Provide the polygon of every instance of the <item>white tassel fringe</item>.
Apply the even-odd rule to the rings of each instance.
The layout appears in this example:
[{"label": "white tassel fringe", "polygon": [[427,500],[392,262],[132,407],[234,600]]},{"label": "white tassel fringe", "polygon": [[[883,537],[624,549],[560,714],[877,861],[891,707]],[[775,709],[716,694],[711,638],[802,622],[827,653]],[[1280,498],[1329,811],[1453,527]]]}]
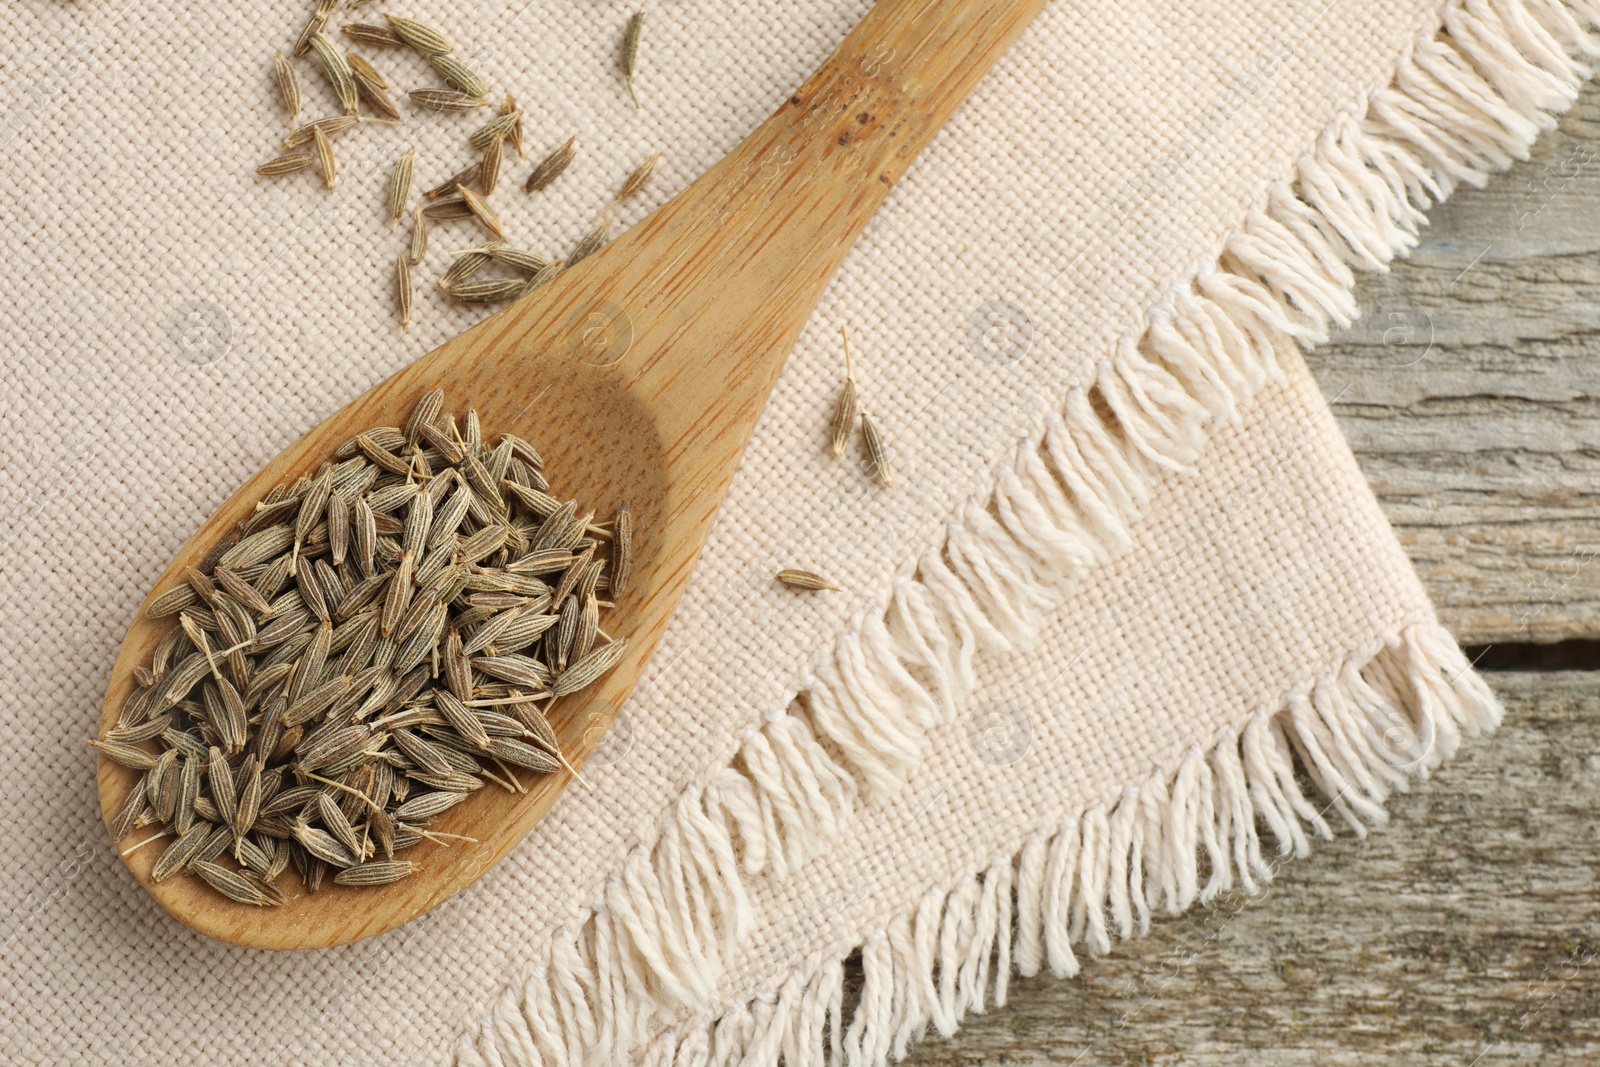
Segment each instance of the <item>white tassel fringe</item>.
[{"label": "white tassel fringe", "polygon": [[1377,270],[1414,245],[1424,209],[1526,156],[1532,139],[1572,103],[1589,71],[1573,56],[1600,56],[1600,0],[1448,0],[1440,33],[1407,49],[1390,84],[1365,101],[1365,115],[1336,122],[1228,239],[1219,258],[1173,289],[1140,336],[1126,338],[997,473],[992,489],[963,506],[942,544],[902,568],[886,606],[863,612],[818,663],[791,711],[768,718],[745,738],[737,758],[681,797],[653,843],[636,847],[579,924],[558,931],[521,993],[509,990],[456,1055],[460,1066],[612,1064],[634,1055],[653,1065],[882,1065],[930,1027],[949,1034],[966,1012],[1004,1002],[1008,973],[1075,975],[1080,959],[1146,928],[1153,909],[1175,912],[1233,890],[1252,892],[1274,874],[1261,833],[1279,856],[1302,855],[1338,821],[1360,835],[1384,820],[1383,799],[1498,722],[1500,707],[1437,623],[1416,623],[1381,649],[1192,749],[1181,762],[1021,843],[1016,853],[934,892],[859,947],[865,982],[855,1011],[843,1017],[843,959],[815,957],[771,995],[715,1011],[716,983],[752,923],[743,879],[767,872],[781,878],[823,849],[860,802],[893,793],[919,766],[931,728],[951,721],[976,682],[975,655],[1025,648],[1074,577],[1128,548],[1128,528],[1164,471],[1193,469],[1213,420],[1232,419],[1268,381],[1282,379],[1278,353],[1317,342],[1354,317],[1354,269]]}]

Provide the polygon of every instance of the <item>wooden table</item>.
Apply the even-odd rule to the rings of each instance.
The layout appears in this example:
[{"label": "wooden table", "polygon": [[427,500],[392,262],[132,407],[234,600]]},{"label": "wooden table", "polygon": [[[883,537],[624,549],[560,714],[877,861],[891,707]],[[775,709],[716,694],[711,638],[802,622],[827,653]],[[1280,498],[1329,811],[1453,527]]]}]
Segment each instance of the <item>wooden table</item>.
[{"label": "wooden table", "polygon": [[1600,1064],[1600,685],[1600,488],[1600,88],[1593,86],[1528,162],[1430,212],[1431,225],[1413,256],[1359,285],[1365,320],[1308,358],[1347,436],[1448,625],[1480,660],[1508,708],[1507,722],[1491,741],[1468,744],[1453,763],[1391,804],[1392,827],[1362,842],[1346,836],[1283,868],[1277,883],[1256,899],[1233,899],[1159,923],[1145,939],[1119,944],[1075,979],[1017,981],[1006,1010],[972,1018],[952,1040],[929,1039],[906,1061],[923,1067],[963,1064],[1419,1065]]}]

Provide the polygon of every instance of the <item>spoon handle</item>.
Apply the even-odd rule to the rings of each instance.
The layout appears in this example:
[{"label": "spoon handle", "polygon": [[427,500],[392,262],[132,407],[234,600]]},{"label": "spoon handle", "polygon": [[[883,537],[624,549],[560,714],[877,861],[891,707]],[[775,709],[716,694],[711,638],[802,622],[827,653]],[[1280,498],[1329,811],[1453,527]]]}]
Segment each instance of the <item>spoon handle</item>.
[{"label": "spoon handle", "polygon": [[[639,251],[610,261],[616,276],[598,325],[624,317],[634,343],[616,369],[663,414],[663,436],[742,434],[747,436],[810,311],[862,228],[912,161],[1036,12],[1044,0],[880,0],[815,73],[728,156],[617,242]],[[693,334],[693,351],[680,350],[673,339]],[[615,335],[598,329],[589,336],[609,343]]]}]

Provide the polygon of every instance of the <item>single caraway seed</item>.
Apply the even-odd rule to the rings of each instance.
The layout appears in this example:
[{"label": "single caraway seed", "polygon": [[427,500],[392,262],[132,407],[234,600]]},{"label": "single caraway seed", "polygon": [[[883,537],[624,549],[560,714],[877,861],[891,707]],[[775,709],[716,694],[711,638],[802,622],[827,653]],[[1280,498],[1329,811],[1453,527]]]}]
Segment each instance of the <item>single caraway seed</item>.
[{"label": "single caraway seed", "polygon": [[441,54],[429,56],[429,62],[448,85],[470,96],[485,96],[488,91],[488,85],[481,76],[452,55]]},{"label": "single caraway seed", "polygon": [[497,183],[502,161],[504,140],[497,138],[484,147],[480,169],[479,185],[485,197],[492,193]]},{"label": "single caraway seed", "polygon": [[508,134],[508,138],[520,158],[526,158],[522,133],[522,113],[511,94],[507,93],[501,110],[503,116],[510,116],[514,118]]},{"label": "single caraway seed", "polygon": [[417,204],[413,211],[412,229],[409,256],[411,265],[420,265],[426,253],[428,232],[426,222],[421,204]]},{"label": "single caraway seed", "polygon": [[398,108],[387,92],[378,89],[358,77],[357,82],[362,96],[381,120],[390,124],[398,124],[403,121]]},{"label": "single caraway seed", "polygon": [[566,266],[570,268],[600,249],[608,241],[611,222],[610,217],[604,217],[583,235],[566,260]]},{"label": "single caraway seed", "polygon": [[548,267],[550,261],[545,257],[529,250],[515,247],[499,242],[494,242],[480,249],[469,250],[486,254],[496,261],[506,264],[514,269],[528,273],[535,273]]},{"label": "single caraway seed", "polygon": [[341,870],[334,876],[334,882],[342,885],[357,886],[376,886],[392,883],[408,876],[416,869],[414,864],[409,861],[374,861]]},{"label": "single caraway seed", "polygon": [[860,414],[863,436],[871,464],[876,475],[886,487],[892,487],[893,480],[889,454],[880,432],[870,418],[867,412],[863,409]]},{"label": "single caraway seed", "polygon": [[629,95],[636,110],[640,106],[635,92],[634,79],[637,68],[638,54],[644,14],[641,10],[632,15],[626,24],[623,33],[620,63]]},{"label": "single caraway seed", "polygon": [[331,10],[331,6],[319,3],[316,9],[302,29],[292,50],[292,54],[296,57],[300,57],[306,54],[312,47],[312,41],[315,36],[321,33],[326,26]]},{"label": "single caraway seed", "polygon": [[623,501],[619,506],[614,525],[612,565],[610,579],[610,591],[613,597],[619,596],[626,590],[631,573],[633,532],[634,526],[632,513],[627,502]]},{"label": "single caraway seed", "polygon": [[[553,494],[537,449],[519,437],[487,435],[475,412],[457,420],[434,389],[396,426],[374,426],[341,445],[323,466],[267,494],[236,541],[226,542],[153,603],[153,617],[175,618],[137,675],[141,684],[94,747],[109,760],[127,766],[130,787],[111,822],[123,853],[151,845],[156,879],[195,877],[225,898],[256,906],[276,905],[331,880],[358,891],[416,873],[402,850],[441,834],[428,823],[484,787],[526,792],[528,776],[571,771],[556,738],[575,723],[544,703],[591,687],[623,657],[627,643],[602,630],[600,590],[626,588],[634,521],[624,505],[609,526]],[[456,260],[533,267],[540,258],[497,242]],[[477,283],[516,292],[533,280],[525,276]],[[411,265],[399,257],[397,278]]]},{"label": "single caraway seed", "polygon": [[458,187],[458,191],[472,213],[482,225],[500,239],[505,240],[507,236],[503,224],[483,196],[465,185]]},{"label": "single caraway seed", "polygon": [[213,824],[202,821],[192,825],[173,840],[155,862],[150,872],[151,881],[160,882],[183,869],[200,850],[215,828]]},{"label": "single caraway seed", "polygon": [[436,200],[423,205],[423,212],[426,217],[438,220],[461,219],[473,217],[472,209],[462,197],[457,197]]},{"label": "single caraway seed", "polygon": [[427,199],[435,199],[453,194],[458,185],[476,183],[481,162],[475,162],[457,172],[443,182],[425,191],[422,196]]},{"label": "single caraway seed", "polygon": [[410,91],[409,96],[414,104],[425,109],[442,112],[456,112],[467,111],[486,106],[488,102],[484,97],[472,95],[451,89],[419,89]]},{"label": "single caraway seed", "polygon": [[466,302],[496,302],[513,299],[528,290],[528,280],[519,278],[497,279],[474,280],[456,283],[449,288],[450,295],[456,299]]},{"label": "single caraway seed", "polygon": [[181,584],[154,598],[146,608],[146,616],[153,619],[173,615],[196,601],[196,594],[187,583]]},{"label": "single caraway seed", "polygon": [[312,37],[311,44],[321,63],[346,115],[355,116],[359,111],[358,99],[359,93],[353,74],[343,55],[324,34],[319,32]]},{"label": "single caraway seed", "polygon": [[94,740],[89,743],[99,750],[102,755],[123,766],[140,770],[148,770],[156,766],[157,758],[147,751],[135,745],[107,740]]},{"label": "single caraway seed", "polygon": [[[344,563],[348,553],[350,529],[350,515],[349,506],[342,494],[336,491],[330,495],[327,508],[328,537],[332,562],[337,567]],[[271,606],[264,602],[258,610],[264,612]],[[228,573],[219,569],[219,576]]]},{"label": "single caraway seed", "polygon": [[340,32],[358,42],[377,47],[392,48],[403,47],[406,43],[389,28],[372,24],[352,23],[342,27]]},{"label": "single caraway seed", "polygon": [[469,144],[474,150],[483,151],[492,142],[506,139],[521,119],[521,112],[517,110],[507,111],[502,107],[501,115],[473,132],[469,137]]},{"label": "single caraway seed", "polygon": [[491,257],[486,251],[474,249],[459,255],[443,275],[438,283],[438,288],[449,289],[457,284],[474,276],[491,262]]},{"label": "single caraway seed", "polygon": [[537,164],[525,184],[525,191],[530,193],[540,191],[549,185],[567,169],[575,156],[575,137],[571,137]]},{"label": "single caraway seed", "polygon": [[189,868],[220,893],[238,902],[260,906],[272,906],[283,903],[282,894],[274,894],[266,883],[242,872],[229,869],[208,860],[191,863]]},{"label": "single caraway seed", "polygon": [[387,213],[391,220],[391,229],[397,228],[410,196],[415,162],[415,150],[408,149],[396,162],[391,173],[387,190]]},{"label": "single caraway seed", "polygon": [[395,271],[398,313],[403,330],[408,330],[412,318],[414,287],[411,276],[409,255],[405,254],[397,255]]},{"label": "single caraway seed", "polygon": [[296,152],[281,155],[257,167],[256,173],[263,176],[274,177],[296,172],[307,168],[317,163],[317,156],[311,153]]},{"label": "single caraway seed", "polygon": [[313,142],[315,149],[315,153],[319,168],[327,188],[331,191],[336,187],[337,172],[336,163],[329,138],[320,127],[313,130]]},{"label": "single caraway seed", "polygon": [[339,134],[356,125],[359,120],[353,116],[334,116],[297,127],[282,141],[282,148],[291,149],[311,142],[315,134],[319,130],[329,137]]},{"label": "single caraway seed", "polygon": [[559,260],[551,262],[527,279],[526,291],[530,292],[553,280],[565,267],[565,263]]},{"label": "single caraway seed", "polygon": [[443,55],[454,51],[451,42],[439,30],[420,22],[402,17],[385,14],[390,29],[401,42],[423,56]]},{"label": "single caraway seed", "polygon": [[273,58],[276,78],[282,100],[293,124],[297,122],[302,103],[301,89],[297,73],[289,60],[276,52]]},{"label": "single caraway seed", "polygon": [[774,577],[782,584],[796,588],[810,590],[827,590],[840,591],[841,587],[828,579],[809,571],[798,569],[785,569],[777,572]]},{"label": "single caraway seed", "polygon": [[626,647],[626,640],[617,640],[592,652],[561,673],[550,686],[551,695],[558,697],[564,696],[586,687],[612,668],[620,659]]},{"label": "single caraway seed", "polygon": [[844,344],[846,367],[846,377],[836,402],[831,427],[831,451],[836,458],[843,455],[849,435],[857,416],[857,393],[853,375],[853,363],[846,329],[842,324],[840,329]]},{"label": "single caraway seed", "polygon": [[622,186],[617,199],[621,201],[629,198],[641,191],[649,181],[660,159],[660,152],[653,154],[627,177]]},{"label": "single caraway seed", "polygon": [[390,88],[386,79],[363,57],[352,51],[346,51],[345,57],[352,74],[356,79],[358,83],[366,83],[379,90],[386,90]]}]

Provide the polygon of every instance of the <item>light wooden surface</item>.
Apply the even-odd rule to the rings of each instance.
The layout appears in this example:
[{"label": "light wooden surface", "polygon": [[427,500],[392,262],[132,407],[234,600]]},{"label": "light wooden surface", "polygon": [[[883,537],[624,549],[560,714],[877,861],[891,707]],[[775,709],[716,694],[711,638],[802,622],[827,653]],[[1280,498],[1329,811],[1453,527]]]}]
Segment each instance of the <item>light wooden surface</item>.
[{"label": "light wooden surface", "polygon": [[1284,863],[1274,884],[1255,899],[1231,899],[1155,924],[1147,937],[1119,944],[1072,980],[1037,978],[1015,983],[1006,1009],[970,1019],[953,1039],[925,1041],[906,1062],[919,1067],[989,1064],[1200,1065],[1207,1067],[1422,1067],[1600,1063],[1600,819],[1600,694],[1589,672],[1495,674],[1488,679],[1508,703],[1508,719],[1492,743],[1470,746],[1430,782],[1391,802],[1392,826],[1362,842],[1347,836],[1321,845],[1310,859]]},{"label": "light wooden surface", "polygon": [[[1166,921],[1065,982],[1042,978],[1016,983],[1007,1010],[972,1019],[952,1040],[927,1040],[907,1061],[920,1067],[986,1064],[1183,1064],[1198,1067],[1392,1065],[1600,1065],[1600,674],[1585,671],[1490,675],[1508,707],[1507,722],[1492,740],[1470,745],[1434,778],[1392,803],[1392,828],[1363,842],[1347,836],[1284,868],[1264,898],[1229,902]],[[1502,644],[1600,638],[1600,321],[1600,89],[1592,88],[1525,164],[1429,213],[1432,224],[1414,256],[1359,287],[1367,319],[1309,358],[1360,461],[1448,623],[1465,644],[1501,642],[1496,659],[1516,654]]]},{"label": "light wooden surface", "polygon": [[1600,300],[1600,91],[1592,85],[1572,113],[1536,146],[1533,158],[1479,190],[1464,189],[1432,212],[1421,246],[1386,275],[1365,278],[1359,290],[1366,319],[1308,358],[1348,439],[1452,631],[1465,643],[1546,641],[1600,636]]},{"label": "light wooden surface", "polygon": [[[636,518],[634,578],[605,625],[630,643],[620,663],[598,683],[562,701],[550,718],[565,751],[578,763],[591,752],[648,658],[675,604],[767,396],[816,300],[866,222],[920,150],[1038,9],[1044,0],[881,0],[804,85],[713,169],[600,252],[376,386],[303,437],[242,487],[186,545],[153,589],[165,593],[272,488],[315,470],[349,437],[375,426],[399,426],[423,393],[442,387],[450,409],[476,407],[487,433],[516,433],[533,443],[547,461],[555,493],[608,516],[626,499]],[[553,803],[569,776],[553,773],[520,795],[485,788],[438,819],[435,829],[477,839],[447,849],[424,842],[407,852],[422,868],[405,880],[377,888],[329,887],[306,895],[292,872],[285,873],[288,904],[263,909],[228,901],[186,875],[155,884],[148,875],[160,851],[143,848],[123,858],[135,876],[174,917],[215,938],[262,948],[322,947],[370,936],[405,922],[448,898],[506,854]],[[147,621],[142,610],[113,667],[101,728],[111,726],[169,620]],[[108,827],[138,774],[100,758],[100,793]]]}]

